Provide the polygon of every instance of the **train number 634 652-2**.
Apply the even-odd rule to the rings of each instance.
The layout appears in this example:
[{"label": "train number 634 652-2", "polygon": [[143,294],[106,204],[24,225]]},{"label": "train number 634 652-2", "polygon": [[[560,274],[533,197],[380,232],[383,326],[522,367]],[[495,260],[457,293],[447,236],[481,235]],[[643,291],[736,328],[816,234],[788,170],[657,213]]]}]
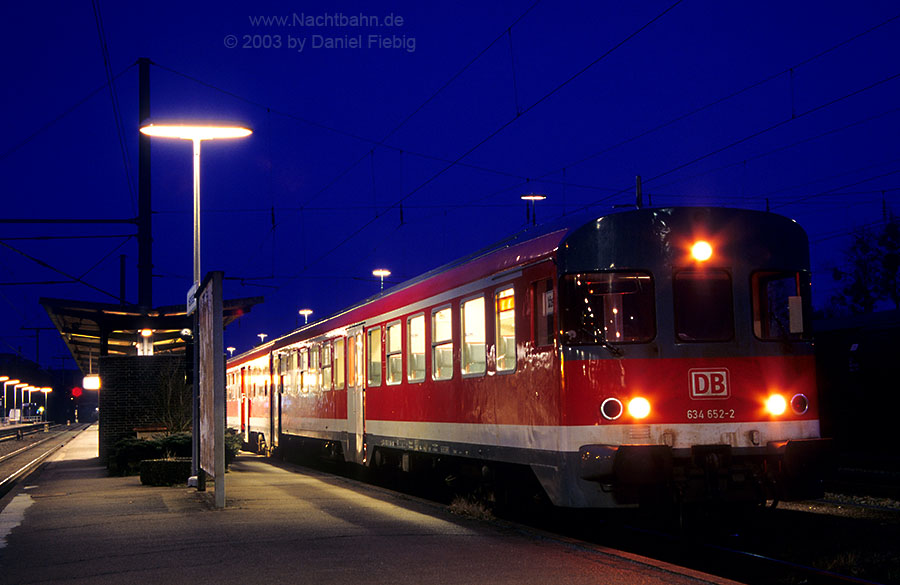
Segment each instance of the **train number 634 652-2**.
[{"label": "train number 634 652-2", "polygon": [[704,410],[700,409],[690,409],[686,411],[687,419],[692,420],[710,419],[714,420],[735,419],[735,409],[708,409]]}]

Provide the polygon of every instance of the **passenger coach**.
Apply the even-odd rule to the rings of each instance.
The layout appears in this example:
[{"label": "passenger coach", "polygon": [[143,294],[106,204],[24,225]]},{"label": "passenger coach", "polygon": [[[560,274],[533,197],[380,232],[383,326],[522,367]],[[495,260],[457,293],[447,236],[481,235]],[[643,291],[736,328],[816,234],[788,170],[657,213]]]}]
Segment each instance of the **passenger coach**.
[{"label": "passenger coach", "polygon": [[228,361],[228,425],[244,433],[247,441],[265,452],[290,443],[316,446],[351,463],[369,466],[396,466],[411,472],[418,466],[455,465],[490,472],[514,468],[532,473],[554,505],[577,507],[611,507],[666,493],[677,499],[765,500],[814,496],[829,442],[819,437],[818,407],[809,321],[810,299],[808,244],[804,230],[792,220],[771,213],[721,208],[673,208],[633,210],[524,234],[478,254],[440,268]]}]

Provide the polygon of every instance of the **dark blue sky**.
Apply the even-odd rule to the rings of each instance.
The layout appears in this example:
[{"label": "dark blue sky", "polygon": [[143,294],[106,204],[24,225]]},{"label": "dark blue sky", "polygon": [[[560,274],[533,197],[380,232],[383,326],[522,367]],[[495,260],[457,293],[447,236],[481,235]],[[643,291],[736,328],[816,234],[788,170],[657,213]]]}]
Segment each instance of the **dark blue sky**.
[{"label": "dark blue sky", "polygon": [[[797,219],[811,234],[815,304],[821,305],[835,289],[830,277],[852,228],[882,220],[882,201],[896,212],[900,174],[900,17],[895,2],[679,2],[560,2],[526,0],[502,2],[265,2],[242,6],[218,2],[99,3],[124,141],[120,143],[95,14],[90,3],[4,3],[0,13],[0,47],[4,68],[0,161],[4,218],[134,218],[137,205],[138,57],[150,57],[153,117],[214,117],[246,121],[256,130],[249,139],[204,145],[202,181],[203,270],[224,270],[228,298],[263,295],[267,301],[226,331],[226,343],[244,351],[263,333],[280,336],[301,322],[296,310],[309,306],[319,318],[377,292],[376,266],[392,269],[391,283],[401,281],[518,231],[526,219],[520,194],[538,190],[549,197],[537,205],[538,220],[550,220],[588,205],[598,215],[633,201],[634,176],[641,175],[654,204],[718,204],[776,211]],[[34,360],[34,332],[20,328],[52,326],[37,299],[47,296],[114,303],[118,293],[120,253],[128,256],[128,299],[136,302],[137,247],[132,226],[5,226],[0,237],[0,352],[19,351]],[[191,279],[191,156],[188,142],[153,142],[154,305],[182,304]],[[42,333],[41,363],[58,367],[67,352],[54,332]],[[22,285],[13,283],[67,280],[14,250],[25,253],[89,284]],[[254,25],[256,17],[283,17],[295,24],[295,15],[313,26]],[[77,235],[105,236],[87,239],[20,240],[15,237]],[[370,26],[341,26],[341,19],[363,15]],[[332,47],[360,36],[362,47]],[[403,26],[371,26],[389,17]]]}]

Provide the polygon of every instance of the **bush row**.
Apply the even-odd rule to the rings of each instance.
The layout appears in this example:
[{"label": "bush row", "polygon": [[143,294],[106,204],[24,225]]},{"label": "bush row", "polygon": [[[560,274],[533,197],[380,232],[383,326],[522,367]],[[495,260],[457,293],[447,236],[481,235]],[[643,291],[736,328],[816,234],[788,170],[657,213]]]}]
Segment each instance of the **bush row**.
[{"label": "bush row", "polygon": [[[177,433],[153,439],[124,438],[115,443],[110,451],[108,461],[108,469],[111,475],[135,475],[141,473],[141,462],[147,460],[181,458],[192,458],[192,439],[190,433]],[[228,429],[225,436],[225,461],[227,467],[234,459],[242,446],[242,435]]]},{"label": "bush row", "polygon": [[191,465],[192,461],[190,457],[184,458],[169,459],[148,459],[140,462],[140,475],[141,483],[145,485],[161,486],[176,485],[185,485],[191,474]]}]

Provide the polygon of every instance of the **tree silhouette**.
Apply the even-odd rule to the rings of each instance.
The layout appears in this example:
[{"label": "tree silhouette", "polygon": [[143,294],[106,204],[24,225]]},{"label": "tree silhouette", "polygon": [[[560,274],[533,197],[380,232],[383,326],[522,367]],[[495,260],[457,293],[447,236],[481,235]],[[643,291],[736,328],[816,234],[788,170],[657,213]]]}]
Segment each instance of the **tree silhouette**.
[{"label": "tree silhouette", "polygon": [[837,293],[831,297],[827,312],[831,314],[862,313],[872,312],[889,304],[896,309],[900,309],[900,222],[892,214],[880,228],[860,227],[853,231],[851,244],[843,251],[846,269],[835,268],[833,272],[834,279],[844,284]]}]

